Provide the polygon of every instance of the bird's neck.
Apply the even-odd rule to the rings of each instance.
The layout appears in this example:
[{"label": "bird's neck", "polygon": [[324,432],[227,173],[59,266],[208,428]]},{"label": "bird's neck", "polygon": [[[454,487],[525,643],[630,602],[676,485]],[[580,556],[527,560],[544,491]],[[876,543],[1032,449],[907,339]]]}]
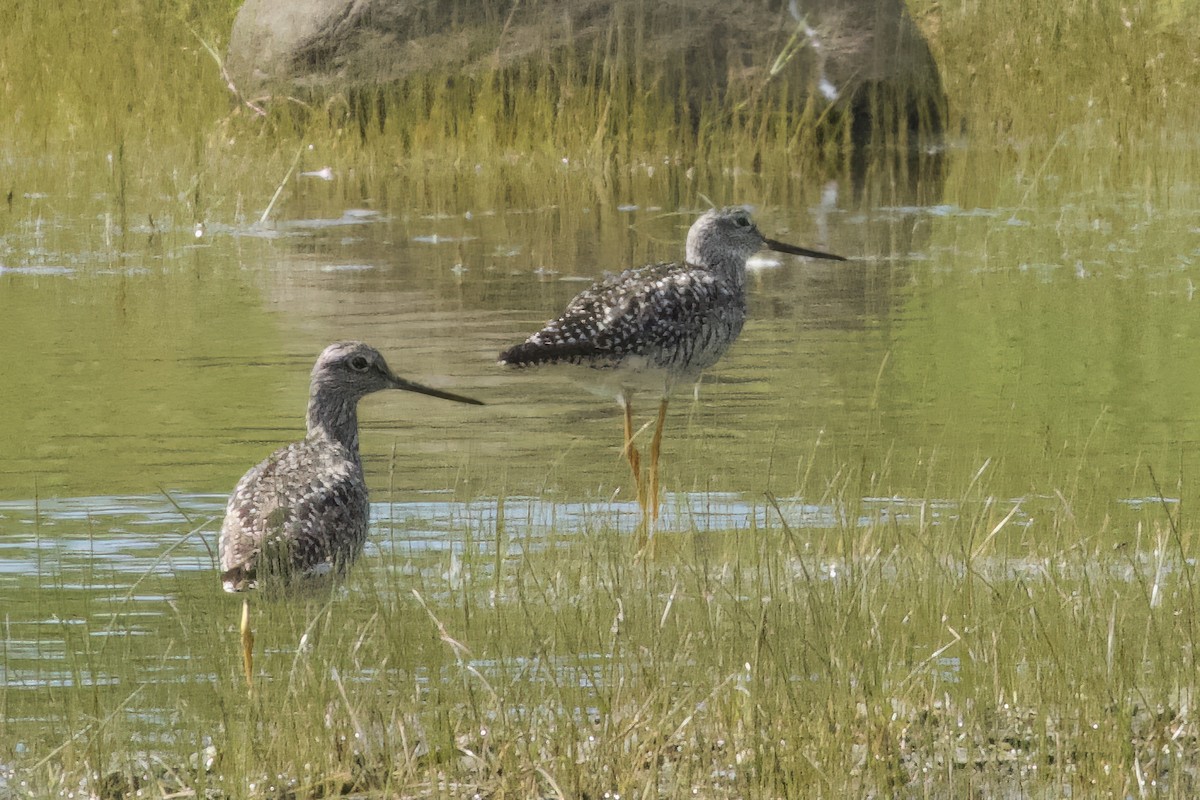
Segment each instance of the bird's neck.
[{"label": "bird's neck", "polygon": [[688,252],[687,263],[693,267],[698,267],[707,271],[717,278],[729,284],[737,291],[744,290],[746,279],[745,261],[732,258],[727,259],[695,258],[693,253]]},{"label": "bird's neck", "polygon": [[735,251],[711,247],[711,242],[689,236],[686,246],[686,260],[689,265],[707,270],[715,276],[730,283],[738,290],[744,288],[746,276],[746,256]]},{"label": "bird's neck", "polygon": [[343,392],[333,391],[319,386],[313,388],[310,394],[307,416],[307,431],[309,439],[320,438],[342,445],[353,454],[358,454],[358,442],[357,397],[348,396]]}]

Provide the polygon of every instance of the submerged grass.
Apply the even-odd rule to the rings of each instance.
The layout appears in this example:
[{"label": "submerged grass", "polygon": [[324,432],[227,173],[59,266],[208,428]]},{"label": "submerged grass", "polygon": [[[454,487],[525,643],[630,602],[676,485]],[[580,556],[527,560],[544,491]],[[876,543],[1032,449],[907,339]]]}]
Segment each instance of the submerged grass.
[{"label": "submerged grass", "polygon": [[[1193,796],[1200,788],[1200,732],[1194,710],[1197,595],[1190,541],[1157,506],[1148,504],[1117,545],[1092,539],[1094,515],[1063,497],[1014,503],[989,496],[985,468],[965,477],[958,501],[888,508],[857,499],[880,478],[847,471],[814,494],[830,512],[826,526],[791,528],[787,505],[764,499],[765,524],[723,533],[663,533],[653,558],[634,559],[632,539],[608,529],[533,546],[525,530],[508,530],[502,519],[462,529],[450,551],[407,551],[360,564],[345,589],[284,602],[257,602],[260,680],[248,695],[239,673],[235,600],[217,597],[210,574],[146,577],[139,592],[164,591],[174,612],[142,636],[99,637],[84,619],[68,633],[67,659],[80,685],[49,706],[50,687],[5,696],[11,719],[29,718],[29,693],[43,697],[56,717],[40,721],[39,760],[21,766],[20,796],[76,790],[109,798],[139,790],[146,796],[630,797],[1053,796]],[[8,723],[11,738],[32,746],[30,728]],[[114,614],[131,613],[129,593],[113,602]]]}]

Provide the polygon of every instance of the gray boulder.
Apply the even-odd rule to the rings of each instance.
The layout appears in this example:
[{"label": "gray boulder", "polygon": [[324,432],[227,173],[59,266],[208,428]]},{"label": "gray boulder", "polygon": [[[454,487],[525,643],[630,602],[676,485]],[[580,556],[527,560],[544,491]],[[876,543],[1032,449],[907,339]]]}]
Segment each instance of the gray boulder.
[{"label": "gray boulder", "polygon": [[[927,42],[899,0],[469,0],[247,0],[238,14],[230,38],[226,69],[243,94],[268,94],[301,90],[343,90],[386,85],[416,74],[484,75],[535,60],[556,65],[573,62],[582,69],[611,58],[636,59],[638,79],[656,86],[678,84],[679,96],[694,109],[707,102],[750,97],[765,86],[784,84],[790,91],[854,113],[854,125],[886,122],[934,133],[942,127],[945,107],[940,78]],[[900,115],[881,112],[891,102]]]}]

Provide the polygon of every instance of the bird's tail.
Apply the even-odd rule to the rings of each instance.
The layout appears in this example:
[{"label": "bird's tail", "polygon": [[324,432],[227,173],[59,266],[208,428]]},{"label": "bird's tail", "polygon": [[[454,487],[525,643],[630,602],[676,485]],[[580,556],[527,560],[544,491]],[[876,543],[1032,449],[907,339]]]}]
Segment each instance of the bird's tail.
[{"label": "bird's tail", "polygon": [[579,365],[592,351],[590,347],[563,343],[553,344],[541,343],[530,340],[511,347],[500,353],[498,360],[499,365],[519,368],[532,367],[541,365],[570,363]]}]

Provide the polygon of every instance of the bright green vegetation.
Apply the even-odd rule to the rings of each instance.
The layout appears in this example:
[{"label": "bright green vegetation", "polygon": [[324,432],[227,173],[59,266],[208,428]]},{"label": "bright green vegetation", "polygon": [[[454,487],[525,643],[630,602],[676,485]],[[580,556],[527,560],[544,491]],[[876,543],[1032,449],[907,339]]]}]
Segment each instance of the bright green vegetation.
[{"label": "bright green vegetation", "polygon": [[[847,476],[823,497],[845,521],[802,531],[775,523],[732,535],[667,534],[652,559],[633,560],[630,539],[601,530],[543,547],[502,524],[463,531],[467,540],[455,556],[403,551],[359,567],[344,594],[256,605],[262,677],[249,699],[238,674],[234,598],[215,598],[210,575],[145,581],[140,592],[167,591],[177,612],[151,621],[145,637],[97,637],[87,624],[69,634],[69,668],[77,678],[102,673],[118,685],[61,693],[70,700],[35,739],[48,759],[30,774],[38,792],[68,790],[88,774],[94,787],[140,786],[149,796],[194,790],[201,796],[319,797],[348,792],[406,797],[795,796],[1062,796],[1194,795],[1199,751],[1192,700],[1198,668],[1195,570],[1179,566],[1182,541],[1151,508],[1117,548],[1078,528],[1068,497],[1052,501],[1036,521],[986,494],[986,477],[964,488],[958,504],[881,508],[861,505],[862,476]],[[135,708],[149,709],[171,735],[149,741]],[[150,675],[171,673],[182,659],[195,682],[142,683]],[[9,690],[2,698],[10,715],[29,714],[27,693]],[[115,624],[147,625],[123,616],[133,604],[115,601]]]},{"label": "bright green vegetation", "polygon": [[[613,79],[551,71],[549,61],[466,82],[416,76],[359,113],[352,97],[317,105],[275,103],[263,119],[230,99],[205,42],[220,52],[235,9],[229,2],[47,4],[19,1],[0,10],[0,265],[33,272],[0,275],[0,501],[84,499],[77,514],[0,510],[0,576],[6,640],[0,694],[0,795],[186,796],[621,797],[1195,797],[1199,790],[1195,479],[1200,465],[1200,317],[1194,300],[1200,115],[1196,17],[1185,3],[911,3],[943,69],[953,131],[942,154],[910,160],[876,153],[854,186],[838,139],[808,140],[809,110],[768,92],[737,112],[709,107],[694,130],[636,81],[638,58],[623,39],[589,57]],[[747,332],[693,407],[682,389],[673,403],[666,448],[668,491],[759,506],[757,518],[714,532],[683,522],[644,560],[610,522],[609,497],[625,498],[614,409],[553,380],[534,385],[493,371],[490,356],[563,303],[579,283],[529,277],[540,266],[572,277],[678,254],[686,215],[706,200],[760,204],[765,230],[862,257],[853,273],[788,267],[754,275]],[[239,674],[235,600],[220,595],[206,550],[189,528],[213,543],[216,521],[106,516],[105,498],[226,493],[243,469],[297,432],[310,358],[330,339],[354,334],[381,344],[401,374],[433,377],[493,404],[473,417],[390,400],[366,406],[364,446],[376,501],[475,500],[502,518],[434,511],[380,535],[390,547],[368,553],[343,590],[290,603],[256,602],[261,682],[249,700]],[[351,207],[379,211],[382,222],[301,236],[283,222],[339,219]],[[287,179],[267,226],[253,227],[295,162],[298,172],[330,166],[337,181]],[[124,572],[125,541],[163,556],[146,574]],[[531,495],[559,510],[537,529],[512,512]],[[820,187],[834,178],[841,192],[816,241]],[[590,503],[595,515],[566,522],[565,503]],[[83,553],[79,572],[54,567],[60,553]]]}]

